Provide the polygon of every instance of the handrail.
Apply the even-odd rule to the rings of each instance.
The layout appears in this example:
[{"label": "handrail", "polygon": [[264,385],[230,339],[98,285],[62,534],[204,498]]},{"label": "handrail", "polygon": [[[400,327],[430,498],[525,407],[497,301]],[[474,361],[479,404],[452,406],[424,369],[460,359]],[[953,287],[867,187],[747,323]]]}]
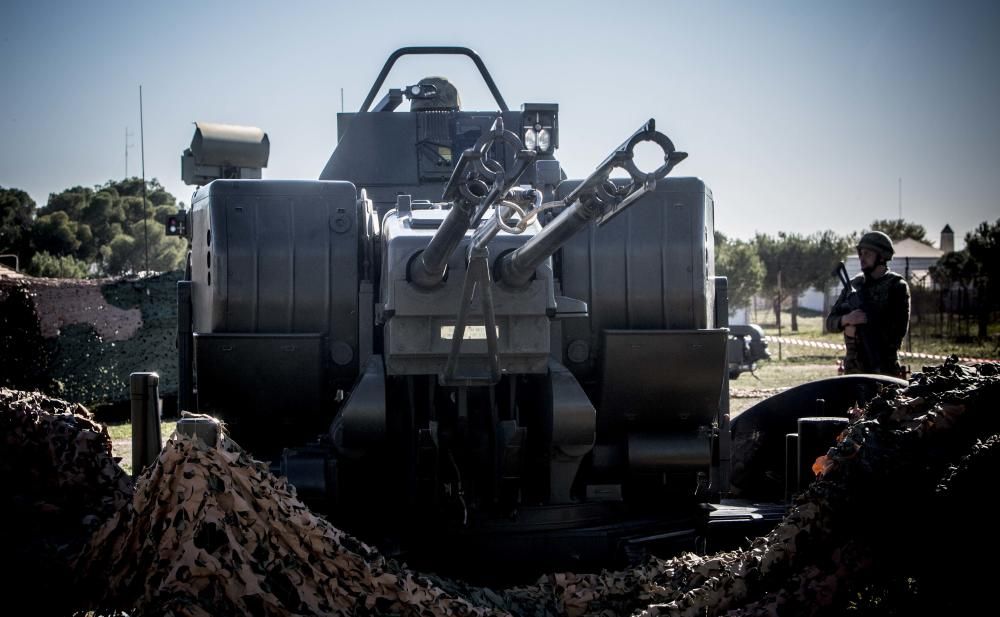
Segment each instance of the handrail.
[{"label": "handrail", "polygon": [[501,111],[505,112],[510,111],[508,107],[480,56],[474,50],[465,47],[445,46],[422,46],[418,47],[406,47],[398,49],[389,56],[361,107],[358,113],[367,113],[390,70],[397,60],[404,55],[464,55],[470,58],[475,64],[498,105]]}]

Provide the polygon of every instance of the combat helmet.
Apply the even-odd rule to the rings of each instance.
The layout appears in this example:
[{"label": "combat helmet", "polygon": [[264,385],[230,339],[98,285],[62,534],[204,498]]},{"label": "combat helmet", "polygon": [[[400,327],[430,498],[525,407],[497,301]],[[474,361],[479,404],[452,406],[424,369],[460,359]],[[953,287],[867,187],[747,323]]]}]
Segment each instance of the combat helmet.
[{"label": "combat helmet", "polygon": [[411,100],[410,111],[456,111],[460,109],[461,103],[457,89],[445,77],[425,77],[418,82],[422,86],[429,85],[434,87],[436,92],[433,96],[426,98],[415,98]]},{"label": "combat helmet", "polygon": [[872,250],[878,254],[883,262],[887,262],[892,259],[894,252],[894,248],[891,238],[886,234],[880,231],[871,231],[864,234],[861,238],[856,247],[858,249],[866,248]]}]

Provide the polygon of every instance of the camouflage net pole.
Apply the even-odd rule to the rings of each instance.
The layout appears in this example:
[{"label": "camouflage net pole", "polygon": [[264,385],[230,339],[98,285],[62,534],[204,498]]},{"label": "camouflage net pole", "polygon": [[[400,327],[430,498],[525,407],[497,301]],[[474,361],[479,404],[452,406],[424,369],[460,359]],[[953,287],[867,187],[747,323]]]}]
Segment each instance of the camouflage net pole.
[{"label": "camouflage net pole", "polygon": [[787,517],[767,537],[755,539],[748,549],[703,556],[687,554],[669,560],[651,559],[640,566],[615,573],[546,575],[534,585],[498,591],[411,571],[339,530],[304,507],[289,486],[226,439],[215,449],[188,438],[172,440],[151,469],[138,480],[133,501],[107,518],[73,564],[91,608],[129,610],[132,615],[377,615],[714,615],[947,614],[991,602],[994,567],[978,568],[977,555],[991,558],[1000,545],[989,510],[977,501],[993,484],[1000,465],[1000,414],[1000,364],[984,363],[971,368],[950,362],[914,375],[908,388],[883,393],[857,415],[836,446],[816,462],[821,478],[800,495]]}]

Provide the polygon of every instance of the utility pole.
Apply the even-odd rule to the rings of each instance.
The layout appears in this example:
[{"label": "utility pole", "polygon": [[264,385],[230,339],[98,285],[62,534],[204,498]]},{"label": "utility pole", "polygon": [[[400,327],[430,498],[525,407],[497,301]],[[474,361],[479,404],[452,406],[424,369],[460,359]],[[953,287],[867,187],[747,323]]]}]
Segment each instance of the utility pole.
[{"label": "utility pole", "polygon": [[145,270],[148,276],[149,268],[148,221],[146,186],[144,166],[144,128],[143,121],[142,88],[141,83],[139,87],[140,109],[140,137],[141,159],[142,185],[143,208],[144,222],[145,266]]},{"label": "utility pole", "polygon": [[782,289],[782,274],[780,266],[777,275],[777,281],[778,295],[777,299],[778,309],[776,312],[777,316],[778,338],[779,336],[778,345],[778,360],[782,361],[782,345],[781,340],[782,334],[781,311]]}]

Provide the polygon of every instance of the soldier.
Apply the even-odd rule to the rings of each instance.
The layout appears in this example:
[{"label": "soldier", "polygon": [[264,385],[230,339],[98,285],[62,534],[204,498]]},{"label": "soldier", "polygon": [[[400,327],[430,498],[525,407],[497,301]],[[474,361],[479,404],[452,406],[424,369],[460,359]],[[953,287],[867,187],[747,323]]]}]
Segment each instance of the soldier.
[{"label": "soldier", "polygon": [[434,93],[428,97],[412,98],[410,105],[410,111],[458,111],[462,105],[457,89],[445,77],[426,77],[417,82],[422,86],[430,86],[434,87]]},{"label": "soldier", "polygon": [[874,373],[898,376],[902,374],[897,355],[909,324],[910,304],[909,289],[902,276],[889,270],[887,264],[894,254],[893,242],[885,233],[875,231],[864,234],[856,247],[863,272],[852,280],[850,289],[844,289],[827,318],[827,331],[844,331],[846,351],[844,362],[844,373]]}]

